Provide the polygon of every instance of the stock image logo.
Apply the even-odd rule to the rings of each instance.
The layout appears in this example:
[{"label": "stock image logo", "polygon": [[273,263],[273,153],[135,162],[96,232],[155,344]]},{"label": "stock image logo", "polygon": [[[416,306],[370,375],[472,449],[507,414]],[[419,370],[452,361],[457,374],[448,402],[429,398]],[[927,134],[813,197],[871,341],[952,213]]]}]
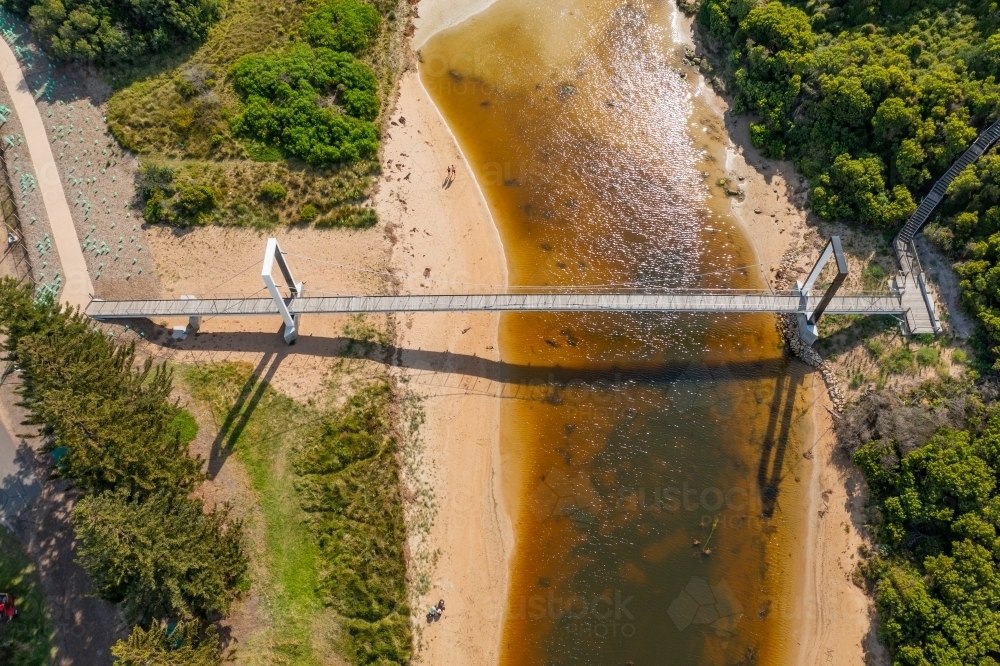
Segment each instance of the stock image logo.
[{"label": "stock image logo", "polygon": [[710,626],[719,636],[729,635],[733,632],[742,615],[742,607],[724,579],[716,585],[710,585],[704,578],[693,577],[668,608],[668,613],[678,630],[682,632],[693,624]]},{"label": "stock image logo", "polygon": [[529,497],[529,507],[534,517],[540,522],[550,518],[562,516],[571,518],[575,521],[588,524],[594,522],[601,503],[601,497],[594,488],[588,476],[581,472],[573,472],[556,468],[547,473]]},{"label": "stock image logo", "polygon": [[558,596],[552,589],[545,595],[539,594],[521,598],[518,611],[515,616],[525,620],[545,620],[557,623],[569,635],[579,638],[630,638],[636,634],[635,617],[629,606],[636,598],[617,589],[612,593],[608,590],[600,594],[571,593],[567,596]]}]

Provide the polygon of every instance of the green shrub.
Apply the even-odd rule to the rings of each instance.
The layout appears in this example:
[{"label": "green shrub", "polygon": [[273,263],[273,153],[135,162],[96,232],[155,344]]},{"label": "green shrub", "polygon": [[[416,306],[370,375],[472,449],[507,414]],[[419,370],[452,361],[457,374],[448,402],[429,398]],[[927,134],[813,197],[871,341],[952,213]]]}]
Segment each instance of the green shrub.
[{"label": "green shrub", "polygon": [[140,626],[134,627],[127,640],[120,640],[112,647],[111,652],[116,659],[115,666],[222,666],[223,658],[218,652],[219,636],[215,627],[210,625],[202,635],[199,622],[190,621],[179,623],[169,631],[159,623],[153,623],[147,631]]},{"label": "green shrub", "polygon": [[915,358],[913,352],[905,345],[892,350],[889,354],[880,359],[879,364],[882,370],[887,374],[899,374],[912,373],[915,369]]},{"label": "green shrub", "polygon": [[379,29],[380,19],[378,11],[372,6],[353,0],[327,0],[314,12],[305,18],[302,28],[302,33],[310,44],[319,47],[323,47],[336,51],[358,53],[367,49]]},{"label": "green shrub", "polygon": [[880,359],[885,350],[885,345],[881,341],[874,339],[866,340],[864,344],[866,349],[876,360]]},{"label": "green shrub", "polygon": [[751,123],[750,128],[750,133],[751,141],[754,147],[761,149],[766,146],[768,139],[768,134],[767,127],[761,123]]},{"label": "green shrub", "polygon": [[968,355],[964,350],[960,349],[954,349],[951,355],[951,359],[953,363],[965,365],[968,361]]},{"label": "green shrub", "polygon": [[144,219],[151,224],[172,224],[176,222],[177,218],[172,207],[172,202],[168,199],[163,191],[156,190],[145,202],[144,213]]},{"label": "green shrub", "polygon": [[923,367],[928,367],[936,365],[939,361],[940,357],[940,353],[938,349],[934,347],[921,347],[916,354],[916,360],[919,365]]},{"label": "green shrub", "polygon": [[315,206],[311,204],[306,204],[301,210],[299,218],[302,223],[311,223],[317,219],[319,212]]},{"label": "green shrub", "polygon": [[[244,103],[242,111],[232,119],[234,134],[280,149],[286,155],[300,158],[315,166],[351,162],[376,153],[378,146],[378,133],[370,121],[377,117],[379,107],[374,72],[350,54],[299,44],[277,54],[244,56],[229,69],[234,84]],[[318,105],[319,96],[337,91],[337,100],[345,113]]]},{"label": "green shrub", "polygon": [[168,198],[174,195],[174,181],[175,175],[172,167],[150,163],[144,163],[140,168],[137,180],[137,193],[142,201],[146,202],[158,192]]},{"label": "green shrub", "polygon": [[265,182],[260,187],[258,191],[258,198],[263,201],[269,203],[277,203],[285,200],[287,196],[287,192],[285,188],[282,184],[275,182]]},{"label": "green shrub", "polygon": [[336,209],[316,222],[316,227],[323,228],[337,227],[358,229],[374,227],[378,221],[377,212],[372,208],[352,206],[345,206]]},{"label": "green shrub", "polygon": [[207,221],[208,214],[216,208],[218,200],[218,193],[211,186],[197,184],[181,187],[175,205],[178,215],[193,223],[201,224]]}]

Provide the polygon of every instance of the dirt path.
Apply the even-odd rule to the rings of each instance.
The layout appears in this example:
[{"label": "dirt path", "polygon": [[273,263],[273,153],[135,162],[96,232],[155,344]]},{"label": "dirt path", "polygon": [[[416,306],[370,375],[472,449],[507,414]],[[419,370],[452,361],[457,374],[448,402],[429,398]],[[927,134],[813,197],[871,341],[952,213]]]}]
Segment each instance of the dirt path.
[{"label": "dirt path", "polygon": [[16,113],[20,120],[40,191],[52,231],[52,236],[61,260],[65,282],[61,292],[61,302],[73,307],[85,308],[94,290],[76,232],[43,121],[14,53],[6,41],[0,39],[0,65],[5,83]]}]

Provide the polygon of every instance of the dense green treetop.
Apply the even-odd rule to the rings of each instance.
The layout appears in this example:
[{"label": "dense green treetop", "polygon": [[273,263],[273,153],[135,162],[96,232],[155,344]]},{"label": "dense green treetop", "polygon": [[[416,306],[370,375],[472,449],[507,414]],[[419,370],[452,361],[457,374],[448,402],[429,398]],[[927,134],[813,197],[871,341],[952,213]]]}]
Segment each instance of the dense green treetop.
[{"label": "dense green treetop", "polygon": [[222,666],[223,660],[217,649],[219,637],[214,626],[209,626],[202,636],[198,622],[179,622],[170,632],[159,623],[153,623],[147,631],[140,626],[135,627],[127,640],[120,640],[112,647],[111,652],[116,659],[116,666]]},{"label": "dense green treetop", "polygon": [[155,619],[177,617],[206,619],[211,613],[225,613],[236,591],[244,585],[247,563],[242,551],[242,530],[239,522],[227,524],[227,512],[221,509],[206,515],[201,502],[163,489],[138,502],[123,491],[86,496],[73,509],[73,520],[79,542],[78,551],[80,561],[93,581],[96,594],[109,601],[122,604],[128,618],[144,624]]},{"label": "dense green treetop", "polygon": [[230,519],[226,508],[209,510],[191,493],[202,479],[201,460],[188,454],[187,446],[197,433],[197,424],[189,414],[170,401],[171,373],[165,366],[138,362],[133,345],[118,345],[82,314],[66,310],[50,298],[36,301],[30,289],[7,277],[0,279],[0,333],[7,359],[20,367],[22,382],[19,390],[31,419],[48,439],[44,449],[53,453],[54,471],[69,481],[78,498],[71,515],[77,541],[77,557],[93,581],[95,595],[121,605],[126,618],[147,624],[173,618],[206,620],[210,615],[225,612],[233,598],[246,587],[247,559],[242,547],[242,524]]},{"label": "dense green treetop", "polygon": [[761,4],[740,0],[705,0],[698,12],[701,24],[727,47],[737,109],[760,117],[752,132],[753,142],[774,158],[791,157],[814,186],[813,207],[822,218],[854,220],[880,227],[894,227],[914,211],[914,202],[935,177],[941,174],[1000,110],[1000,88],[996,81],[1000,59],[1000,39],[996,39],[996,10],[977,15],[977,7],[950,3],[845,3],[842,7],[815,1],[800,5],[773,1]]},{"label": "dense green treetop", "polygon": [[32,32],[57,58],[107,64],[125,62],[137,56],[164,51],[183,43],[202,40],[220,13],[219,2],[214,0],[6,0],[5,5],[16,13],[29,18]]},{"label": "dense green treetop", "polygon": [[309,43],[293,45],[278,53],[247,55],[230,68],[229,74],[244,103],[242,111],[232,120],[235,135],[276,148],[285,156],[301,158],[314,166],[353,162],[372,155],[378,150],[378,133],[372,122],[379,114],[378,84],[372,69],[353,55],[367,48],[379,27],[381,18],[374,8],[357,0],[327,0],[305,18],[301,31]]},{"label": "dense green treetop", "polygon": [[1000,467],[1000,419],[995,418],[988,428],[979,434],[961,430],[942,430],[924,446],[901,457],[893,441],[875,440],[858,450],[854,457],[865,473],[879,517],[878,536],[883,545],[881,553],[866,568],[875,582],[875,596],[880,615],[880,633],[893,651],[896,663],[917,666],[963,664],[990,666],[1000,663],[1000,542],[997,531],[1000,521],[1000,495],[997,491],[997,472]]},{"label": "dense green treetop", "polygon": [[316,46],[344,52],[359,53],[367,49],[378,30],[380,23],[380,13],[372,6],[352,0],[328,0],[314,12],[306,17],[302,29],[302,33],[310,43]]}]

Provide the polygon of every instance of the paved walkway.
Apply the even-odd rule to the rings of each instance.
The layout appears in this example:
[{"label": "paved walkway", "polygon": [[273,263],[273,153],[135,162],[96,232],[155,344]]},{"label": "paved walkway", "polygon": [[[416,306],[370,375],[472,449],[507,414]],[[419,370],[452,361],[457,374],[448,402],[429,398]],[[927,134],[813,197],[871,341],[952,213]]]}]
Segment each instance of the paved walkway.
[{"label": "paved walkway", "polygon": [[91,299],[93,287],[62,185],[43,121],[33,96],[28,87],[14,53],[6,41],[0,38],[0,64],[4,83],[12,100],[12,104],[21,124],[38,185],[51,229],[51,233],[61,262],[65,281],[61,294],[61,301],[70,306],[84,310]]},{"label": "paved walkway", "polygon": [[0,522],[12,528],[24,511],[41,494],[41,485],[32,471],[30,458],[33,454],[27,444],[22,444],[23,440],[13,436],[1,422],[0,424]]}]

